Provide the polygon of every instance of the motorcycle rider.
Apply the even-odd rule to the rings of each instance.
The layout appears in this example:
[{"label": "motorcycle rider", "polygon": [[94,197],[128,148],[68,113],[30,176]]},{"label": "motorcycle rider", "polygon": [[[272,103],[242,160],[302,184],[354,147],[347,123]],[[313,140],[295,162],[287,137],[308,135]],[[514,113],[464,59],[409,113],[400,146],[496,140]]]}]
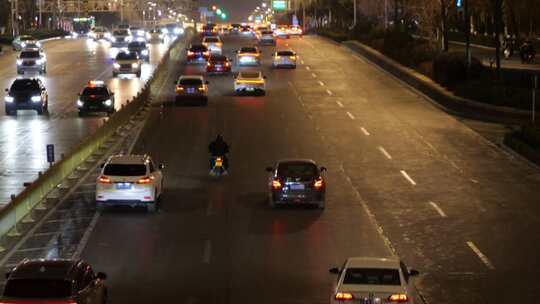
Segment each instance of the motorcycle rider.
[{"label": "motorcycle rider", "polygon": [[535,51],[534,47],[532,43],[529,39],[526,39],[520,48],[520,54],[522,62],[523,63],[530,63],[534,60],[535,56]]},{"label": "motorcycle rider", "polygon": [[505,38],[503,42],[503,54],[505,57],[507,59],[511,57],[512,57],[514,50],[515,45],[515,41],[513,37],[509,36]]},{"label": "motorcycle rider", "polygon": [[225,170],[228,170],[228,167],[229,163],[228,158],[226,154],[229,153],[229,148],[228,144],[224,141],[222,134],[218,134],[215,140],[210,143],[208,148],[211,155],[212,156],[210,162],[210,169],[213,169],[214,165],[214,158],[217,157],[223,157],[223,166]]}]

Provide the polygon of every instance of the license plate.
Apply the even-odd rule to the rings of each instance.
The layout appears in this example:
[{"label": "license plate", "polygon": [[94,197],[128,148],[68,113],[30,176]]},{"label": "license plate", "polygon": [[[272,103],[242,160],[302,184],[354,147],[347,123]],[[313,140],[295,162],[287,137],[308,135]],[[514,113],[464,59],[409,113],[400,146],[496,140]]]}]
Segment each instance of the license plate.
[{"label": "license plate", "polygon": [[222,68],[222,65],[216,65],[214,66],[218,69]]},{"label": "license plate", "polygon": [[220,166],[221,168],[223,164],[223,160],[221,159],[216,159],[215,166],[219,168]]},{"label": "license plate", "polygon": [[195,91],[195,89],[193,88],[188,88],[187,91],[189,93],[194,93]]},{"label": "license plate", "polygon": [[304,190],[304,188],[305,188],[303,184],[298,184],[294,185],[290,185],[290,189],[293,190]]},{"label": "license plate", "polygon": [[124,190],[131,189],[132,185],[131,183],[116,183],[116,189],[120,190]]}]

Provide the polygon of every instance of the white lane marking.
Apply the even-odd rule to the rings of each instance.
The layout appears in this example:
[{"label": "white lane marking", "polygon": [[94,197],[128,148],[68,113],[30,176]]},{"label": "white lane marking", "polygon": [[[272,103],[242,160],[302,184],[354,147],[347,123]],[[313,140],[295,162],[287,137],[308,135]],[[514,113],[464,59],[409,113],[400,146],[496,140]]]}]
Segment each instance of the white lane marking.
[{"label": "white lane marking", "polygon": [[434,202],[430,201],[429,204],[438,212],[441,217],[446,218],[447,216],[445,212]]},{"label": "white lane marking", "polygon": [[87,244],[92,233],[99,219],[101,213],[100,212],[96,212],[93,217],[87,229],[84,233],[82,238],[75,252],[74,253],[72,258],[75,259],[79,258]]},{"label": "white lane marking", "polygon": [[403,178],[407,179],[412,185],[416,185],[416,182],[408,175],[406,171],[402,170],[400,170],[401,174],[405,177]]},{"label": "white lane marking", "polygon": [[381,153],[387,158],[390,160],[392,160],[392,158],[390,154],[383,148],[385,147],[379,146],[378,148]]},{"label": "white lane marking", "polygon": [[312,77],[315,78],[318,76],[314,73],[312,73]]},{"label": "white lane marking", "polygon": [[210,240],[206,240],[204,246],[203,259],[203,263],[208,264],[210,264],[211,256],[211,252],[212,248]]},{"label": "white lane marking", "polygon": [[306,70],[310,71],[310,67],[308,66],[304,67],[306,68]]},{"label": "white lane marking", "polygon": [[351,113],[347,111],[348,112],[346,112],[350,119],[355,120],[355,116]]},{"label": "white lane marking", "polygon": [[332,96],[333,94],[333,92],[331,90],[327,89],[326,91],[329,96]]},{"label": "white lane marking", "polygon": [[319,80],[318,82],[320,86],[324,86],[325,85],[324,82],[323,82]]},{"label": "white lane marking", "polygon": [[472,241],[467,241],[467,244],[469,247],[480,259],[489,269],[494,270],[495,268],[491,262],[478,248]]},{"label": "white lane marking", "polygon": [[479,182],[478,180],[474,179],[470,179],[471,181],[472,182],[476,184],[480,183]]},{"label": "white lane marking", "polygon": [[339,101],[336,101],[337,105],[342,108],[345,106]]},{"label": "white lane marking", "polygon": [[366,136],[370,136],[370,133],[363,127],[361,127],[361,130]]}]

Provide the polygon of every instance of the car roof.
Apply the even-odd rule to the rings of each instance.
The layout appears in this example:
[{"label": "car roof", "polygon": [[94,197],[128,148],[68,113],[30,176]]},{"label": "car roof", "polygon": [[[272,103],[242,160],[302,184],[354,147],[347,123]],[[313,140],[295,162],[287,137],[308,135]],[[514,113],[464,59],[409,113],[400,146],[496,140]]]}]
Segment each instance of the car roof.
[{"label": "car roof", "polygon": [[[244,77],[249,76],[262,77],[262,72],[260,71],[249,70],[247,71],[240,71],[238,75],[238,77]],[[253,77],[246,77],[249,78],[255,78]],[[257,74],[257,76],[254,75]]]},{"label": "car roof", "polygon": [[298,158],[300,159],[281,159],[277,161],[277,165],[290,164],[298,164],[300,163],[317,165],[315,161],[311,159],[302,159]]},{"label": "car roof", "polygon": [[182,75],[178,78],[181,79],[195,79],[200,80],[204,79],[203,76],[199,75]]},{"label": "car roof", "polygon": [[18,264],[11,272],[8,279],[71,279],[74,274],[73,270],[83,261],[79,260],[57,259],[53,260],[38,259],[34,260],[25,260]]},{"label": "car roof", "polygon": [[107,163],[110,164],[144,164],[149,157],[146,155],[115,155],[110,157]]},{"label": "car roof", "polygon": [[400,267],[400,261],[398,258],[386,257],[388,258],[366,257],[351,257],[347,259],[346,268],[378,268],[399,269]]},{"label": "car roof", "polygon": [[241,51],[245,50],[246,49],[253,49],[257,50],[258,48],[255,46],[243,46],[245,47],[241,47],[240,50]]}]

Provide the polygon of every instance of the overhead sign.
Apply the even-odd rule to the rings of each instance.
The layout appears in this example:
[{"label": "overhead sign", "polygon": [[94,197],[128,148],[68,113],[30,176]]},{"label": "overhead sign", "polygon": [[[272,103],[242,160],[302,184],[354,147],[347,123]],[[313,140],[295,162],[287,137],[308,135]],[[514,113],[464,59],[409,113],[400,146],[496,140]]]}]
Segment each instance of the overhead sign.
[{"label": "overhead sign", "polygon": [[275,10],[285,10],[289,7],[288,6],[287,0],[273,0],[272,3],[272,8]]},{"label": "overhead sign", "polygon": [[54,149],[54,145],[52,144],[47,144],[46,146],[47,156],[47,160],[51,166],[54,162],[55,160]]}]

